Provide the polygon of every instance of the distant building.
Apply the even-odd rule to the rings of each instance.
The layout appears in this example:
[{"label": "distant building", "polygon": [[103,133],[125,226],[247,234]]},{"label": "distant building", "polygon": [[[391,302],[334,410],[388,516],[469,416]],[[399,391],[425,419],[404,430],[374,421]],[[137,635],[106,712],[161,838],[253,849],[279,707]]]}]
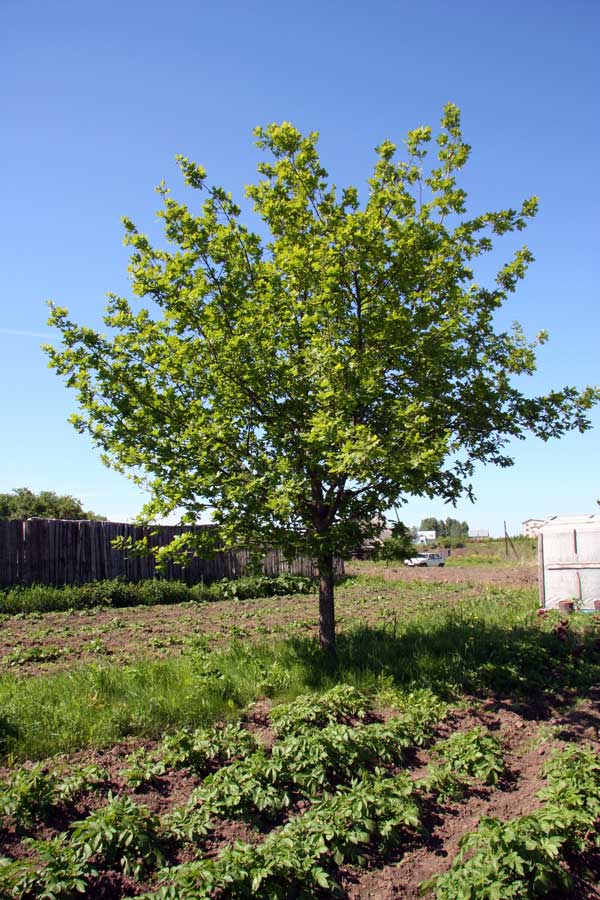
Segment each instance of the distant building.
[{"label": "distant building", "polygon": [[489,539],[489,530],[483,529],[470,529],[467,536],[471,539],[480,540]]},{"label": "distant building", "polygon": [[417,531],[417,542],[425,544],[431,542],[435,542],[436,538],[436,531]]},{"label": "distant building", "polygon": [[538,537],[540,527],[545,523],[546,519],[536,519],[533,518],[523,521],[522,526],[522,534],[527,537]]}]

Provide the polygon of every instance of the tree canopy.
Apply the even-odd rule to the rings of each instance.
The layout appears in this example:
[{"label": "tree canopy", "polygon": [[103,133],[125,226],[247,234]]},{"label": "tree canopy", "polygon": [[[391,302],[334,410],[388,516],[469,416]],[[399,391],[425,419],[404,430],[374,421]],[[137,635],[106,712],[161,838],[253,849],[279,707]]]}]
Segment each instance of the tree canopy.
[{"label": "tree canopy", "polygon": [[143,305],[110,294],[105,319],[108,335],[74,323],[63,308],[53,306],[50,321],[62,334],[62,348],[48,348],[51,364],[77,393],[80,412],[72,418],[77,430],[91,434],[108,464],[147,485],[151,493],[144,515],[151,517],[182,507],[189,522],[210,506],[224,545],[278,545],[290,554],[305,553],[317,558],[320,574],[320,635],[323,648],[335,649],[332,560],[372,534],[381,513],[414,494],[450,501],[472,493],[471,479],[476,463],[512,464],[507,442],[531,432],[544,440],[590,426],[586,413],[599,396],[596,390],[570,387],[527,398],[510,379],[534,371],[536,342],[528,342],[519,328],[496,330],[494,316],[525,273],[533,254],[523,245],[499,270],[495,283],[485,288],[476,282],[472,265],[505,233],[523,230],[538,208],[534,197],[518,207],[466,216],[466,194],[457,179],[471,152],[462,137],[459,110],[450,103],[444,110],[435,158],[430,163],[431,128],[421,126],[408,134],[404,159],[390,140],[379,145],[366,192],[332,185],[317,153],[317,133],[304,135],[288,122],[255,129],[256,142],[265,157],[258,167],[261,178],[245,190],[262,225],[255,231],[242,218],[242,209],[224,188],[208,186],[205,169],[184,157],[177,158],[186,184],[205,198],[198,210],[174,199],[164,184],[159,186],[166,243],[157,247],[128,218],[124,221],[133,293]]},{"label": "tree canopy", "polygon": [[78,520],[88,519],[101,520],[105,518],[83,508],[81,501],[69,495],[59,495],[52,491],[42,491],[36,494],[28,488],[22,488],[15,489],[10,493],[0,493],[0,519],[22,519],[33,517]]},{"label": "tree canopy", "polygon": [[461,522],[454,518],[448,516],[445,520],[432,517],[427,517],[421,521],[419,530],[426,531],[435,531],[437,537],[448,537],[452,538],[467,537],[469,532],[469,527],[466,521]]}]

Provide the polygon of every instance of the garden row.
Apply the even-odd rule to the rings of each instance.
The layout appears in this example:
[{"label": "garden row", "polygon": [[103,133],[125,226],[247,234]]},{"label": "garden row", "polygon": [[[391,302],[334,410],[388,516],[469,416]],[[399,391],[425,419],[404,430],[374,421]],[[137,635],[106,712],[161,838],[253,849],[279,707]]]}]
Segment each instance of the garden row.
[{"label": "garden row", "polygon": [[[27,843],[27,855],[18,850],[0,863],[0,898],[69,900],[78,893],[93,892],[104,872],[115,871],[135,880],[148,900],[201,900],[215,897],[232,898],[336,895],[342,893],[338,867],[351,863],[360,866],[375,855],[400,853],[422,840],[426,813],[439,802],[464,796],[475,782],[496,785],[506,774],[499,741],[479,727],[433,744],[429,768],[422,778],[412,778],[408,768],[413,748],[429,744],[449,708],[428,690],[402,695],[387,687],[374,698],[343,684],[320,696],[310,694],[270,710],[270,725],[276,738],[270,751],[247,729],[237,724],[217,728],[183,729],[166,736],[154,751],[139,750],[129,757],[119,776],[131,792],[160,788],[165,775],[185,769],[199,780],[184,803],[159,816],[124,792],[113,795],[114,780],[98,766],[78,766],[68,770],[21,767],[0,790],[2,828]],[[569,747],[545,765],[544,806],[538,812],[506,825],[489,819],[466,841],[449,875],[443,875],[428,885],[437,898],[526,897],[543,894],[544,885],[566,884],[569,878],[560,864],[568,848],[584,849],[600,812],[600,766],[596,754],[584,748]],[[226,844],[216,855],[207,849],[224,822],[243,821],[253,830],[253,839]],[[82,818],[74,816],[75,804],[89,792],[103,793],[108,801]],[[69,823],[61,832],[46,840],[35,839],[36,829],[57,819]],[[382,704],[396,711],[386,722],[374,712]],[[514,893],[497,892],[493,878]],[[503,846],[509,846],[512,852],[499,860]],[[480,885],[490,883],[490,890],[481,894]]]},{"label": "garden row", "polygon": [[246,576],[236,579],[226,579],[209,585],[202,583],[190,586],[182,582],[154,579],[137,582],[129,582],[119,579],[92,582],[75,586],[54,587],[45,585],[19,586],[0,591],[0,613],[8,615],[32,612],[46,612],[99,607],[111,607],[148,606],[189,602],[208,602],[231,599],[249,599],[303,593],[307,593],[314,588],[311,579],[301,575],[283,574],[276,576]]}]

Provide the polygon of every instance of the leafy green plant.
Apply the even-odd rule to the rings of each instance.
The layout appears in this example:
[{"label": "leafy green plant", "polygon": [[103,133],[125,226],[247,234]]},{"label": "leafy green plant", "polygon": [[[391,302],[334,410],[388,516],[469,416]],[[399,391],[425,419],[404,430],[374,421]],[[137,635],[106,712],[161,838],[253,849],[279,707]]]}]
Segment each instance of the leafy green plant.
[{"label": "leafy green plant", "polygon": [[313,581],[303,576],[284,573],[278,576],[253,576],[236,579],[228,579],[209,585],[200,584],[192,586],[174,580],[158,579],[148,579],[138,582],[129,582],[119,579],[99,581],[73,586],[56,587],[45,585],[17,586],[0,591],[0,613],[15,614],[36,611],[81,610],[107,606],[117,608],[142,605],[148,606],[189,602],[201,602],[234,599],[246,599],[303,593],[307,593],[313,589]]},{"label": "leafy green plant", "polygon": [[569,891],[572,879],[561,865],[561,853],[567,838],[560,826],[560,810],[544,810],[504,823],[494,818],[484,818],[476,831],[462,837],[459,851],[447,873],[435,877],[422,885],[423,892],[433,891],[436,900],[526,900],[548,894],[554,890]]},{"label": "leafy green plant", "polygon": [[395,717],[383,723],[362,724],[352,727],[342,724],[333,724],[320,729],[305,729],[284,739],[273,747],[272,756],[273,762],[281,766],[282,776],[288,784],[312,797],[323,789],[356,777],[363,771],[381,766],[401,763],[406,749],[423,742],[432,729],[421,722],[417,724],[402,717]]},{"label": "leafy green plant", "polygon": [[433,747],[432,752],[433,756],[444,760],[445,765],[458,776],[464,776],[478,780],[490,785],[496,785],[501,778],[506,774],[506,768],[502,754],[502,748],[500,742],[478,725],[471,730],[466,732],[458,731],[446,740],[440,741]]},{"label": "leafy green plant", "polygon": [[266,696],[272,696],[277,693],[285,690],[291,685],[291,675],[288,669],[281,663],[276,661],[265,669],[265,675],[259,686],[260,691]]},{"label": "leafy green plant", "polygon": [[563,864],[567,849],[583,851],[592,843],[598,843],[597,824],[600,814],[600,758],[592,748],[573,745],[555,753],[541,770],[548,783],[538,796],[548,802],[535,812],[504,823],[494,818],[484,818],[476,831],[463,837],[459,851],[449,871],[421,885],[423,892],[432,892],[437,900],[479,900],[484,897],[490,900],[529,900],[557,891],[570,892],[573,879]]},{"label": "leafy green plant", "polygon": [[208,900],[216,895],[231,898],[254,898],[315,897],[323,890],[327,896],[338,896],[342,891],[332,871],[332,864],[347,861],[362,862],[370,842],[376,841],[383,850],[399,846],[406,837],[420,828],[420,814],[409,776],[402,774],[394,778],[366,774],[332,796],[326,795],[306,812],[293,818],[288,824],[272,832],[259,845],[237,842],[214,858],[206,858],[165,870],[158,877],[163,883],[157,890],[142,896],[150,900]]},{"label": "leafy green plant", "polygon": [[272,726],[278,735],[286,735],[297,732],[307,727],[315,728],[350,718],[363,718],[369,710],[371,705],[368,698],[351,685],[340,684],[323,694],[304,694],[290,703],[277,706],[271,710],[270,715]]},{"label": "leafy green plant", "polygon": [[0,815],[13,817],[20,826],[28,827],[37,821],[44,821],[55,805],[56,797],[57,778],[54,774],[46,772],[42,766],[37,765],[31,768],[20,768],[13,773],[10,782],[0,785]]},{"label": "leafy green plant", "polygon": [[162,818],[161,823],[163,831],[180,842],[189,843],[196,846],[213,830],[213,822],[212,811],[206,806],[198,807],[194,805],[194,796],[192,795],[187,805],[181,808],[176,808]]},{"label": "leafy green plant", "polygon": [[600,756],[591,746],[570,745],[557,752],[543,765],[542,773],[548,784],[540,793],[540,798],[560,809],[568,812],[573,816],[568,838],[580,850],[584,849],[592,832],[596,843],[600,843],[600,838],[595,827],[600,819]]},{"label": "leafy green plant", "polygon": [[413,832],[422,826],[419,806],[410,777],[405,772],[392,777],[387,777],[376,774],[364,774],[354,780],[349,787],[340,789],[334,794],[315,802],[306,814],[290,824],[290,833],[294,833],[294,827],[301,833],[307,829],[322,835],[337,865],[350,859],[362,865],[365,861],[365,853],[371,842],[375,842],[379,850],[386,851],[399,845],[407,833]]},{"label": "leafy green plant", "polygon": [[68,654],[69,650],[67,648],[49,645],[43,646],[19,647],[12,651],[3,658],[3,664],[7,666],[19,666],[26,665],[33,662],[51,662],[61,658]]},{"label": "leafy green plant", "polygon": [[448,703],[442,700],[430,688],[422,688],[408,691],[397,687],[389,676],[379,677],[374,696],[375,705],[381,708],[388,708],[401,713],[405,717],[410,717],[412,721],[424,720],[430,723],[441,721],[447,714],[449,708]]},{"label": "leafy green plant", "polygon": [[57,783],[55,793],[58,800],[65,803],[71,802],[81,795],[105,785],[109,782],[109,775],[108,771],[94,764],[73,767],[68,774],[60,778]]},{"label": "leafy green plant", "polygon": [[192,595],[194,599],[203,600],[245,600],[263,597],[280,596],[308,593],[314,589],[314,581],[306,576],[284,573],[277,576],[255,575],[245,576],[235,579],[224,579],[207,586],[199,585],[192,588]]},{"label": "leafy green plant", "polygon": [[68,843],[64,834],[46,841],[29,841],[29,847],[36,855],[12,861],[0,860],[0,898],[14,898],[14,900],[73,900],[77,895],[86,894],[89,889],[88,878],[97,875],[97,870],[80,856]]},{"label": "leafy green plant", "polygon": [[164,862],[164,858],[159,820],[147,808],[136,805],[129,797],[109,796],[108,805],[94,811],[85,819],[72,823],[70,827],[72,832],[71,846],[84,860],[97,856],[108,866],[117,866],[125,874],[137,878],[151,867],[161,866]]},{"label": "leafy green plant", "polygon": [[165,764],[159,759],[152,755],[144,748],[139,748],[125,758],[128,765],[123,769],[119,771],[126,784],[135,790],[138,790],[143,787],[155,786],[158,782],[159,777],[165,773],[166,769]]},{"label": "leafy green plant", "polygon": [[174,733],[165,737],[158,751],[158,755],[164,770],[189,767],[199,774],[204,774],[211,764],[223,764],[233,759],[246,757],[255,752],[258,746],[256,739],[248,730],[236,723],[214,728],[196,729],[181,729]]},{"label": "leafy green plant", "polygon": [[201,786],[194,791],[191,797],[191,805],[195,806],[200,802],[209,815],[227,818],[248,818],[252,821],[259,816],[268,819],[274,818],[290,805],[290,795],[282,785],[282,767],[276,759],[270,759],[262,749],[245,759],[234,762],[207,777]]}]

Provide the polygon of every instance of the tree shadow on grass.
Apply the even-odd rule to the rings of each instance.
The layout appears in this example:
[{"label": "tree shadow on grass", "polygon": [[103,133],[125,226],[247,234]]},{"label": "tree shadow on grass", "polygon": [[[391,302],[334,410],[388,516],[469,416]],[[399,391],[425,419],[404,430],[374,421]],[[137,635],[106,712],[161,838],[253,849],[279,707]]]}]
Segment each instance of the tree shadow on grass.
[{"label": "tree shadow on grass", "polygon": [[600,681],[600,648],[594,628],[579,632],[563,626],[552,627],[533,620],[530,624],[504,626],[477,621],[457,621],[424,628],[410,624],[398,634],[395,627],[357,627],[339,635],[337,660],[325,657],[313,639],[291,638],[286,643],[293,662],[303,668],[306,685],[321,689],[334,680],[348,681],[368,688],[383,678],[402,688],[412,689],[427,687],[446,699],[465,693],[479,698],[490,697],[518,704],[523,714],[539,715],[579,693],[583,695]]}]

